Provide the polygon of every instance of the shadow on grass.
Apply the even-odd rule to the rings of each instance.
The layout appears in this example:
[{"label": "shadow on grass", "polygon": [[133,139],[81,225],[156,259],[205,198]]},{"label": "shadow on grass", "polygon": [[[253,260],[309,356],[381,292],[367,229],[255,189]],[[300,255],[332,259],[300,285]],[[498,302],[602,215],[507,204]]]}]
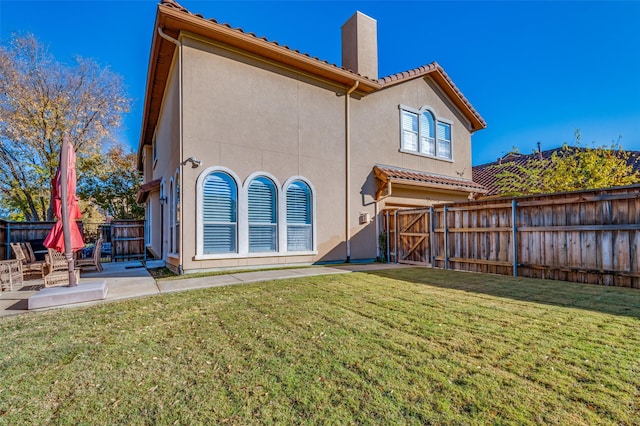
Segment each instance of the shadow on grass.
[{"label": "shadow on grass", "polygon": [[516,300],[581,309],[616,315],[632,317],[640,319],[640,290],[634,289],[575,283],[560,281],[455,271],[425,268],[408,268],[402,269],[371,271],[368,274],[415,283],[488,295]]}]

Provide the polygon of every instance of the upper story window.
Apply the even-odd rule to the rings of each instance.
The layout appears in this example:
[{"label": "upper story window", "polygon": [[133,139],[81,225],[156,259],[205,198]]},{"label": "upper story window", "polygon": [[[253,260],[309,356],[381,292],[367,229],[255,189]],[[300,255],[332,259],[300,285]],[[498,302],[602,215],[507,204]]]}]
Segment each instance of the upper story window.
[{"label": "upper story window", "polygon": [[401,150],[405,152],[415,153],[428,156],[450,160],[452,159],[451,138],[451,123],[437,118],[431,109],[427,107],[417,110],[408,107],[400,106],[402,131]]},{"label": "upper story window", "polygon": [[157,140],[155,132],[152,139],[152,168],[156,168],[155,167],[157,163]]}]

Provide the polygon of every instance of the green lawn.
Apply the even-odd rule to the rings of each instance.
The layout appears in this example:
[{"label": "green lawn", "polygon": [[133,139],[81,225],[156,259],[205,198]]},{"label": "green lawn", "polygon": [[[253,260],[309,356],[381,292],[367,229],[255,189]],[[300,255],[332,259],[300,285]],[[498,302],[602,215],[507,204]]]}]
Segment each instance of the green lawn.
[{"label": "green lawn", "polygon": [[215,288],[99,305],[93,307],[42,312],[0,319],[0,424],[290,424],[640,424],[640,290],[413,268],[375,272],[334,275]]}]

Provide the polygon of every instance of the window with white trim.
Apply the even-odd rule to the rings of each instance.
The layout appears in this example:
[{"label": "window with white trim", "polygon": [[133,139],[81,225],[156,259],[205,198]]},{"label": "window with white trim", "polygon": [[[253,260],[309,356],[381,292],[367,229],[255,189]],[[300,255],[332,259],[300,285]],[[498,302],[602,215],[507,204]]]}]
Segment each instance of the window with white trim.
[{"label": "window with white trim", "polygon": [[450,160],[452,159],[451,138],[451,124],[447,122],[437,118],[430,108],[424,107],[419,110],[415,110],[407,107],[401,106],[401,151],[408,152]]},{"label": "window with white trim", "polygon": [[157,143],[156,134],[154,133],[152,141],[152,168],[154,168],[154,170],[157,163]]},{"label": "window with white trim", "polygon": [[310,187],[303,181],[297,180],[290,183],[286,190],[287,247],[288,251],[307,251],[312,250],[313,246],[312,211],[312,195]]},{"label": "window with white trim", "polygon": [[444,158],[451,159],[451,128],[450,124],[438,122],[437,137],[437,150],[438,156]]},{"label": "window with white trim", "polygon": [[226,172],[216,171],[209,174],[204,180],[202,187],[203,254],[233,253],[237,252],[237,221],[238,193],[236,181]]},{"label": "window with white trim", "polygon": [[180,252],[180,179],[179,172],[176,172],[174,183],[174,189],[175,193],[174,202],[174,220],[175,224],[174,229],[174,244],[175,252],[178,253]]},{"label": "window with white trim", "polygon": [[278,235],[277,226],[277,191],[276,186],[272,180],[264,176],[260,176],[252,180],[248,187],[248,224],[249,252],[273,252],[277,251],[277,239]]},{"label": "window with white trim", "polygon": [[151,239],[152,219],[152,209],[153,203],[152,205],[151,200],[148,200],[146,205],[145,214],[145,246],[150,246],[151,244]]},{"label": "window with white trim", "polygon": [[175,229],[175,213],[174,215],[175,210],[174,183],[172,178],[169,185],[169,253],[174,253]]}]

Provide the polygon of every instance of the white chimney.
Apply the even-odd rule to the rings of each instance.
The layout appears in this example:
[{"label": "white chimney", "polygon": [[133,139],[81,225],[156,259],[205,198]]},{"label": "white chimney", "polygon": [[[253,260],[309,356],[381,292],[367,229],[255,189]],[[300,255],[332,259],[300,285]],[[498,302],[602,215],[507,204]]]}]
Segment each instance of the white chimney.
[{"label": "white chimney", "polygon": [[342,67],[374,80],[378,78],[377,28],[377,22],[378,21],[358,11],[342,26]]}]

